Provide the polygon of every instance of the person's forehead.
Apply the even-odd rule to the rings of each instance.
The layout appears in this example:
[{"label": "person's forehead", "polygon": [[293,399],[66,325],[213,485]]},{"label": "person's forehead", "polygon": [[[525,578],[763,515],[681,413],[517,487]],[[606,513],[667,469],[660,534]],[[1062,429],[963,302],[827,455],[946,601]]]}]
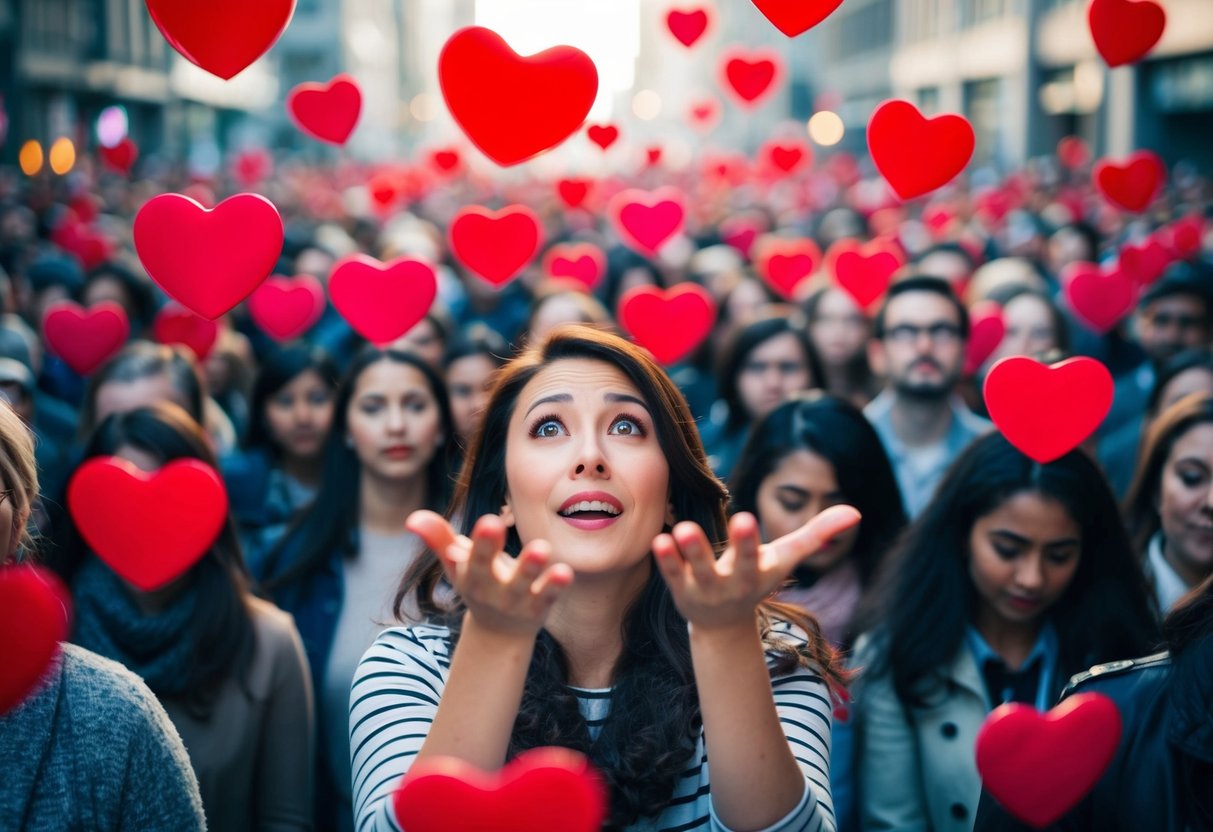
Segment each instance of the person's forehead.
[{"label": "person's forehead", "polygon": [[911,291],[891,298],[886,311],[886,325],[892,325],[898,322],[929,318],[933,321],[942,317],[949,321],[956,322],[959,318],[953,302],[938,293],[926,291]]},{"label": "person's forehead", "polygon": [[557,395],[569,395],[573,405],[599,405],[605,403],[607,394],[616,393],[626,394],[644,400],[644,396],[621,369],[607,362],[585,359],[563,359],[544,367],[525,385],[519,396],[518,405],[515,409],[515,417],[522,415],[538,400]]},{"label": "person's forehead", "polygon": [[1145,311],[1148,316],[1153,316],[1162,312],[1173,313],[1181,312],[1193,313],[1203,317],[1206,313],[1207,309],[1205,300],[1199,296],[1194,294],[1180,292],[1161,297],[1153,301],[1146,307]]}]

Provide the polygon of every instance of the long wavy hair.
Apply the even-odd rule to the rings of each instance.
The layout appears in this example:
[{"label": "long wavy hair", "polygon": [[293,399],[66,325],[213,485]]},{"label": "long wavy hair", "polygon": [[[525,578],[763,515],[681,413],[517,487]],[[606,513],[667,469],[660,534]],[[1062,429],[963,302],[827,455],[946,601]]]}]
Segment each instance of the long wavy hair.
[{"label": "long wavy hair", "polygon": [[[689,766],[702,723],[691,658],[686,620],[679,614],[664,580],[656,568],[624,616],[623,651],[614,670],[611,713],[594,741],[568,683],[569,661],[562,645],[544,630],[538,636],[508,750],[509,757],[538,746],[563,746],[585,753],[609,784],[611,800],[608,829],[621,829],[666,807],[682,773]],[[505,435],[522,389],[542,370],[561,360],[591,360],[617,367],[641,393],[654,419],[655,434],[669,464],[670,497],[675,519],[697,522],[720,552],[727,541],[727,488],[713,476],[693,419],[683,396],[663,370],[641,349],[622,338],[588,325],[561,325],[498,372],[484,418],[471,441],[448,516],[461,532],[469,536],[478,517],[499,511],[507,491]],[[758,619],[777,674],[808,666],[839,686],[845,681],[836,657],[813,620],[794,607],[765,601],[758,609]],[[457,596],[452,598],[438,558],[428,550],[407,571],[396,597],[396,616],[403,621],[406,599],[414,598],[424,618],[449,627],[456,642],[465,606]],[[771,625],[780,618],[803,628],[809,642],[802,648],[771,635]],[[506,551],[516,557],[523,545],[515,529],[508,530]]]}]

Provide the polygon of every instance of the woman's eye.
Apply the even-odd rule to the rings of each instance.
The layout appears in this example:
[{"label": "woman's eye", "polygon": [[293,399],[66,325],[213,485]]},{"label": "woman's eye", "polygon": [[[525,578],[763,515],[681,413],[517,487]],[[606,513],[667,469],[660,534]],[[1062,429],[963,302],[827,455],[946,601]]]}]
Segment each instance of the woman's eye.
[{"label": "woman's eye", "polygon": [[1001,545],[996,543],[997,544],[993,544],[993,549],[999,557],[1005,560],[1011,560],[1018,556],[1018,551],[1016,548],[1005,545]]},{"label": "woman's eye", "polygon": [[639,436],[644,435],[643,429],[637,421],[630,418],[625,417],[617,420],[612,427],[614,431],[617,435],[632,436]]},{"label": "woman's eye", "polygon": [[547,437],[554,437],[559,435],[561,430],[560,424],[553,420],[549,420],[538,425],[534,432],[536,436]]},{"label": "woman's eye", "polygon": [[794,513],[802,511],[805,506],[805,502],[795,501],[779,500],[780,506],[786,511],[790,513]]},{"label": "woman's eye", "polygon": [[365,414],[372,415],[380,411],[382,408],[381,404],[377,403],[365,403],[360,405],[359,409]]},{"label": "woman's eye", "polygon": [[1202,474],[1192,471],[1180,471],[1179,474],[1180,479],[1183,484],[1188,487],[1194,487],[1200,484],[1204,478]]},{"label": "woman's eye", "polygon": [[1048,554],[1049,561],[1054,564],[1061,565],[1070,561],[1074,554],[1072,551],[1056,551]]},{"label": "woman's eye", "polygon": [[311,405],[316,406],[321,406],[327,404],[330,400],[330,394],[327,392],[317,392],[309,395],[308,400]]}]

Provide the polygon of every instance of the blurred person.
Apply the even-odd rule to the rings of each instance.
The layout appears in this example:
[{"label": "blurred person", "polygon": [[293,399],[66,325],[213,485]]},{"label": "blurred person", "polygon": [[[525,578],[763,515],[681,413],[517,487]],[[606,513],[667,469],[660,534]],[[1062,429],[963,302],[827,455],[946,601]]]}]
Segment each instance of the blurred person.
[{"label": "blurred person", "polygon": [[977,264],[973,256],[964,246],[954,242],[943,242],[932,245],[915,258],[913,268],[915,274],[937,277],[947,282],[957,297],[964,297]]},{"label": "blurred person", "polygon": [[994,295],[1010,291],[1010,287],[1021,287],[1048,294],[1049,286],[1035,265],[1028,259],[1016,257],[1001,257],[985,263],[976,270],[964,296],[965,304],[970,307],[981,301],[992,299]]},{"label": "blurred person", "polygon": [[125,310],[131,329],[131,338],[141,337],[147,327],[151,325],[156,311],[157,291],[149,279],[138,275],[118,261],[107,261],[89,272],[79,295],[81,305],[87,308],[104,301],[115,302]]},{"label": "blurred person", "polygon": [[539,285],[534,292],[529,315],[525,328],[523,343],[539,342],[554,328],[567,323],[581,323],[613,326],[612,317],[604,305],[592,295],[578,288],[572,282],[552,280]]},{"label": "blurred person", "polygon": [[[76,259],[63,255],[43,255],[32,263],[26,273],[30,289],[29,307],[26,311],[31,327],[41,340],[43,321],[47,311],[56,303],[75,299],[83,287],[84,275]],[[85,381],[56,355],[44,354],[40,363],[38,382],[40,388],[73,406],[79,405],[84,388]]]},{"label": "blurred person", "polygon": [[[221,409],[232,425],[236,443],[248,434],[250,419],[249,393],[256,364],[249,337],[233,329],[225,320],[220,326],[218,337],[214,346],[201,365],[210,400]],[[222,456],[237,451],[236,445],[219,449]]]},{"label": "blurred person", "polygon": [[402,336],[391,343],[388,348],[412,353],[421,357],[436,369],[440,369],[447,344],[456,333],[456,325],[442,307],[433,306],[421,320]]},{"label": "blurred person", "polygon": [[803,307],[808,326],[808,332],[822,364],[825,389],[861,408],[865,406],[879,393],[881,385],[870,366],[867,352],[872,330],[871,322],[847,292],[834,286],[825,285],[813,292],[805,301]]},{"label": "blurred person", "polygon": [[1067,266],[1079,262],[1096,262],[1100,249],[1100,240],[1099,231],[1084,222],[1071,222],[1059,228],[1050,235],[1046,246],[1044,266],[1047,274],[1054,284],[1060,284],[1060,275]]},{"label": "blurred person", "polygon": [[1070,347],[1068,330],[1064,316],[1049,296],[1040,290],[1021,284],[1009,283],[992,290],[986,298],[1001,307],[1005,328],[1005,335],[986,365],[991,365],[1002,358],[1019,355],[1037,357],[1052,351],[1068,352]]},{"label": "blurred person", "polygon": [[466,448],[480,422],[492,385],[495,371],[505,364],[510,354],[509,345],[496,333],[484,325],[471,327],[450,343],[444,358],[446,384],[454,427],[461,448]]}]

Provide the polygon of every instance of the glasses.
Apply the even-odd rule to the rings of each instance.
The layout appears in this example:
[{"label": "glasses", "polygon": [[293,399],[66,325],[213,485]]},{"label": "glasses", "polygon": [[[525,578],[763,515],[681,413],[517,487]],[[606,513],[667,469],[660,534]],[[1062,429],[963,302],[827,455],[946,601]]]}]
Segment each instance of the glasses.
[{"label": "glasses", "polygon": [[961,334],[960,328],[953,324],[940,322],[924,327],[907,324],[897,325],[886,330],[885,339],[893,343],[907,345],[917,342],[920,335],[926,334],[934,344],[950,344],[959,341]]}]

